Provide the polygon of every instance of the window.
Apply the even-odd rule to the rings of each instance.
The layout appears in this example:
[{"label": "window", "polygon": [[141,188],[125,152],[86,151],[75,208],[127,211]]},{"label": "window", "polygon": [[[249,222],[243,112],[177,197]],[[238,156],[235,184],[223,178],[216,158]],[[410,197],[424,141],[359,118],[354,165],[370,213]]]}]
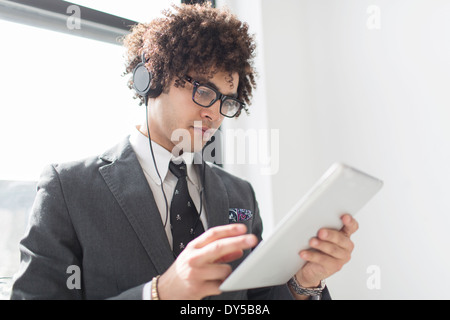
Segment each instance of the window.
[{"label": "window", "polygon": [[159,14],[164,9],[170,8],[171,4],[177,4],[181,1],[167,0],[153,0],[149,1],[143,0],[127,0],[126,5],[123,0],[98,0],[94,1],[90,0],[75,0],[70,2],[117,16],[141,22],[145,22],[150,20]]},{"label": "window", "polygon": [[[145,109],[132,99],[134,93],[127,88],[128,77],[122,77],[124,70],[124,49],[119,45],[72,35],[70,31],[58,32],[0,19],[0,29],[2,33],[2,48],[0,52],[0,69],[2,73],[0,80],[0,144],[2,157],[0,168],[0,274],[0,299],[9,298],[8,285],[19,264],[19,240],[24,234],[29,212],[34,199],[36,182],[44,166],[48,164],[74,160],[101,153],[127,136],[135,125],[141,122],[145,114]],[[170,7],[171,1],[162,0],[142,1],[95,1],[95,8],[106,12],[137,21],[150,20],[159,14],[162,8]],[[79,5],[90,5],[93,1],[75,1]]]}]

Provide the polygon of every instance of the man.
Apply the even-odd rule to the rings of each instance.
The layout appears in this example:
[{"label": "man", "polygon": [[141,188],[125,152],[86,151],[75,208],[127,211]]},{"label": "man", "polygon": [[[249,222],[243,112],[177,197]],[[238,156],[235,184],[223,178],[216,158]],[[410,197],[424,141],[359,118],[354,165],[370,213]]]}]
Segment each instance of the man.
[{"label": "man", "polygon": [[[128,51],[127,75],[142,63],[150,75],[149,90],[144,94],[136,95],[147,108],[147,118],[129,137],[100,156],[70,163],[49,166],[42,174],[27,235],[21,242],[21,266],[12,289],[12,299],[201,299],[205,298],[236,299],[307,299],[314,297],[330,298],[321,281],[339,270],[349,260],[353,247],[349,236],[357,230],[357,223],[349,214],[343,217],[343,230],[322,229],[310,243],[311,249],[298,253],[308,262],[287,284],[275,287],[223,293],[218,289],[221,283],[261,240],[262,223],[254,193],[249,183],[231,175],[216,166],[194,161],[210,136],[219,128],[226,117],[232,118],[240,115],[250,101],[255,82],[252,64],[255,47],[253,39],[248,33],[248,27],[226,11],[203,6],[182,5],[166,12],[165,17],[135,27],[124,41]],[[237,221],[228,214],[234,210],[243,213]],[[130,87],[137,87],[131,80]]]}]

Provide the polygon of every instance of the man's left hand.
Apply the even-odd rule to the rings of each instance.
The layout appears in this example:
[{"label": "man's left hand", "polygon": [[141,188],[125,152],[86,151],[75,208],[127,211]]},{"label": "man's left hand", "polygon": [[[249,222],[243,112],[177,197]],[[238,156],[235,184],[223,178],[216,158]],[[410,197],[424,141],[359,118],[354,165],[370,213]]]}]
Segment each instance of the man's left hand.
[{"label": "man's left hand", "polygon": [[350,236],[357,231],[358,227],[357,221],[350,214],[346,214],[341,217],[344,225],[341,230],[327,229],[320,229],[316,237],[312,238],[309,243],[311,249],[300,251],[301,258],[307,262],[296,275],[298,281],[304,288],[313,287],[319,287],[320,281],[332,275],[341,270],[344,265],[350,261],[352,252],[354,248],[354,243],[350,240]]}]

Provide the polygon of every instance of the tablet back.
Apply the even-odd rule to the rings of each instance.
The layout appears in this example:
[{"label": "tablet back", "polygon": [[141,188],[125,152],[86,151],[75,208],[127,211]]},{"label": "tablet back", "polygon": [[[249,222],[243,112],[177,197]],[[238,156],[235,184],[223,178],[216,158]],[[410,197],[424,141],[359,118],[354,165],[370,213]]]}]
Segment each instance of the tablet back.
[{"label": "tablet back", "polygon": [[232,291],[285,284],[306,262],[300,258],[299,251],[309,248],[309,240],[316,235],[320,228],[342,229],[341,217],[345,212],[354,216],[379,190],[384,185],[381,181],[360,171],[343,164],[334,164],[313,187],[286,215],[269,236],[258,245],[253,251],[233,272],[219,288],[223,291]]}]

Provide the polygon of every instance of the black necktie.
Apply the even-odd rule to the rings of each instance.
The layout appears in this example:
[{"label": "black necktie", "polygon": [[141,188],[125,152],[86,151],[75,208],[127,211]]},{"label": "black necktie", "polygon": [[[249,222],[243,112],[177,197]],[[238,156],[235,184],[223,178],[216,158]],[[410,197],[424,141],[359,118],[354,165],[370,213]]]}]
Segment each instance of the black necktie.
[{"label": "black necktie", "polygon": [[185,163],[176,164],[171,161],[169,165],[170,170],[178,179],[171,203],[170,216],[171,228],[173,240],[173,251],[177,257],[190,241],[204,232],[204,229],[194,204],[189,194],[187,182],[187,168]]}]

